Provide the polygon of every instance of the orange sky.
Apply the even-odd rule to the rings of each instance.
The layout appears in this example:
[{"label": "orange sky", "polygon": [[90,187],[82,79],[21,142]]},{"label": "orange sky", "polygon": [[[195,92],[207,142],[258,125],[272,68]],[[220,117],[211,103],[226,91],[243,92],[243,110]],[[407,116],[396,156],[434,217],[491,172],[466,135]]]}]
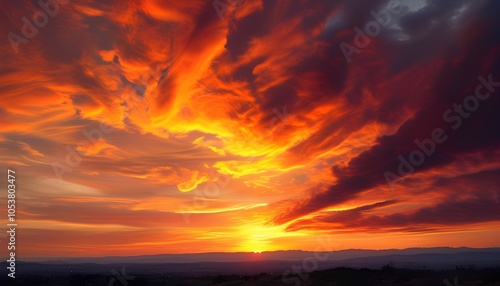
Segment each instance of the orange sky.
[{"label": "orange sky", "polygon": [[[493,1],[460,1],[427,5],[425,1],[401,1],[401,11],[391,16],[391,23],[347,61],[339,43],[355,44],[355,29],[374,19],[372,13],[388,9],[386,1],[289,1],[246,1],[218,12],[211,1],[169,1],[151,0],[125,1],[60,1],[58,11],[24,43],[12,44],[12,33],[23,37],[23,16],[33,22],[33,15],[42,9],[34,0],[0,2],[2,42],[0,48],[0,145],[2,166],[16,170],[18,191],[19,256],[91,256],[226,251],[317,250],[319,236],[331,237],[331,249],[361,248],[370,249],[447,246],[499,247],[500,221],[500,135],[497,127],[499,94],[494,85],[484,85],[484,80],[500,80],[498,20],[488,12],[497,10]],[[424,162],[391,189],[384,176],[385,172],[397,173],[400,155],[407,159],[418,147],[414,141],[430,138],[437,127],[449,138],[425,158]],[[460,127],[453,128],[455,121],[444,119],[443,114],[474,93],[478,86],[491,97],[478,101],[478,108],[462,117]],[[1,252],[7,248],[3,239],[0,243]],[[2,206],[6,205],[6,193],[1,198]]]}]

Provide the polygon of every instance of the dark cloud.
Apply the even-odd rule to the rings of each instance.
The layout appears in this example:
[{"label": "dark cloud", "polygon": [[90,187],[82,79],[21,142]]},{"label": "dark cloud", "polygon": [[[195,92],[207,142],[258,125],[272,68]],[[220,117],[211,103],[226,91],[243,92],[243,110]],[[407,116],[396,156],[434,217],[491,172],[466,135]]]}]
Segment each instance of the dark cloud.
[{"label": "dark cloud", "polygon": [[369,212],[399,203],[395,200],[386,201],[363,206],[348,210],[327,212],[306,220],[298,220],[287,227],[288,231],[292,231],[304,228],[321,229],[330,229],[329,224],[345,229],[358,230],[379,230],[388,229],[404,231],[418,231],[427,232],[431,228],[447,227],[468,224],[495,221],[500,220],[500,192],[495,182],[500,174],[500,169],[486,171],[449,178],[438,178],[430,187],[430,191],[440,190],[445,195],[443,199],[435,204],[401,212],[388,211],[383,214],[374,215]]},{"label": "dark cloud", "polygon": [[[473,93],[479,82],[478,76],[486,77],[491,73],[495,81],[500,81],[500,60],[490,58],[491,51],[499,48],[491,43],[493,38],[498,42],[498,33],[495,28],[499,21],[487,18],[488,23],[479,34],[481,35],[473,45],[458,46],[454,40],[448,44],[457,46],[447,54],[438,57],[424,58],[416,53],[416,58],[424,62],[434,62],[440,67],[429,72],[434,78],[430,89],[420,89],[419,100],[412,103],[415,113],[412,117],[405,121],[394,134],[380,137],[374,146],[351,159],[347,166],[333,166],[334,175],[338,178],[337,183],[324,192],[303,200],[291,211],[275,218],[275,222],[283,223],[307,214],[354,199],[365,191],[387,183],[384,177],[384,172],[389,171],[395,174],[400,163],[397,156],[408,158],[411,152],[419,147],[414,144],[415,139],[422,140],[430,137],[435,128],[442,128],[448,138],[444,143],[436,145],[436,151],[419,166],[415,168],[415,173],[442,168],[456,161],[463,155],[495,151],[500,147],[500,131],[496,126],[500,119],[500,115],[496,110],[500,103],[498,87],[488,100],[479,102],[479,108],[471,113],[469,118],[464,118],[459,128],[452,130],[450,122],[443,122],[443,115],[449,107],[453,109],[453,104],[462,104],[465,98]],[[425,10],[411,15],[411,22],[420,17],[423,22],[433,15],[440,18],[441,12],[456,9],[462,5],[457,3],[455,8],[431,6]],[[403,102],[412,100],[402,95],[403,100],[397,104],[389,99],[381,103],[388,111],[409,106]],[[443,208],[452,208],[455,212],[464,202],[459,202],[450,206],[444,203]],[[433,50],[429,46],[417,43],[418,49]],[[479,198],[473,203],[481,204],[486,203],[489,199]],[[468,31],[464,28],[455,33],[456,37]],[[483,10],[472,17],[479,18],[486,12]],[[396,215],[383,220],[396,220],[400,217]],[[372,56],[385,56],[384,52]],[[407,69],[418,63],[414,61]],[[392,62],[394,58],[389,57],[388,62]],[[421,218],[424,212],[417,214]],[[356,125],[356,120],[350,126]],[[468,23],[473,20],[467,19]]]}]

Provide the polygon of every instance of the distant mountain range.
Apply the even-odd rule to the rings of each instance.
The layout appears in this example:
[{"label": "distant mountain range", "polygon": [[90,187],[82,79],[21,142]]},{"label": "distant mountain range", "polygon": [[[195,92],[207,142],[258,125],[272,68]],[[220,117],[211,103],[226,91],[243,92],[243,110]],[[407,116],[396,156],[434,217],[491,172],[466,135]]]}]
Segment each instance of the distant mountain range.
[{"label": "distant mountain range", "polygon": [[329,252],[316,252],[295,250],[287,251],[277,251],[257,253],[247,253],[243,252],[229,253],[170,254],[131,256],[121,256],[65,258],[37,258],[25,259],[17,265],[25,273],[108,273],[113,269],[121,269],[126,266],[127,272],[134,273],[154,274],[160,273],[176,275],[188,274],[193,275],[230,274],[248,274],[278,272],[290,270],[293,265],[303,265],[305,260],[317,262],[317,270],[339,267],[347,267],[379,269],[384,265],[391,263],[397,268],[428,269],[452,269],[456,267],[473,268],[500,267],[500,248],[484,248],[480,249],[463,247],[455,248],[440,247],[438,248],[419,248],[380,250],[364,250],[354,249]]}]

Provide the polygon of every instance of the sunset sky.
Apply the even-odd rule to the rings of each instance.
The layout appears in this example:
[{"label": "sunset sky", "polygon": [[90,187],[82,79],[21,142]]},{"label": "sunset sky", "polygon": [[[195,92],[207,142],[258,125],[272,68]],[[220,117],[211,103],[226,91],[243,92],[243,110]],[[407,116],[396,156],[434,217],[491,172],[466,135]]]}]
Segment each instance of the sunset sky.
[{"label": "sunset sky", "polygon": [[[444,246],[499,247],[500,230],[500,2],[479,0],[430,1],[418,0],[383,1],[349,0],[245,0],[241,1],[161,0],[63,0],[43,8],[35,0],[0,1],[0,150],[2,223],[5,228],[7,195],[5,179],[8,167],[16,170],[19,257],[133,255],[145,254],[288,250],[292,249],[315,250],[320,246],[318,238],[329,237],[330,249],[377,249]],[[6,239],[0,238],[1,253],[6,251]]]}]

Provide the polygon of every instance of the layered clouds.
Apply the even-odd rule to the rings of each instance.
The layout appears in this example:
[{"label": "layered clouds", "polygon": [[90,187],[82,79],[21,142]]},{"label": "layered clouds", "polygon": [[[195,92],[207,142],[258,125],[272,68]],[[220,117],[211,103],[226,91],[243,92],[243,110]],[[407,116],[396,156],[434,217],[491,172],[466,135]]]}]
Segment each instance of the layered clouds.
[{"label": "layered clouds", "polygon": [[[24,222],[24,235],[20,234],[19,242],[32,256],[96,253],[125,254],[169,252],[246,251],[286,249],[315,249],[314,237],[321,233],[333,234],[340,248],[386,248],[384,241],[398,237],[398,247],[449,245],[491,246],[495,243],[487,238],[499,230],[498,158],[500,154],[498,118],[500,72],[498,58],[500,39],[495,1],[457,1],[442,3],[419,1],[373,1],[368,5],[361,1],[248,1],[219,10],[209,1],[72,1],[42,7],[33,0],[1,3],[3,40],[0,49],[1,135],[2,161],[19,174],[19,219]],[[367,24],[384,15],[390,15],[376,34],[366,30]],[[50,8],[45,25],[24,27],[29,22],[44,20],[35,14]],[[429,239],[423,244],[415,237],[423,235]],[[346,52],[342,42],[356,48]]]}]

